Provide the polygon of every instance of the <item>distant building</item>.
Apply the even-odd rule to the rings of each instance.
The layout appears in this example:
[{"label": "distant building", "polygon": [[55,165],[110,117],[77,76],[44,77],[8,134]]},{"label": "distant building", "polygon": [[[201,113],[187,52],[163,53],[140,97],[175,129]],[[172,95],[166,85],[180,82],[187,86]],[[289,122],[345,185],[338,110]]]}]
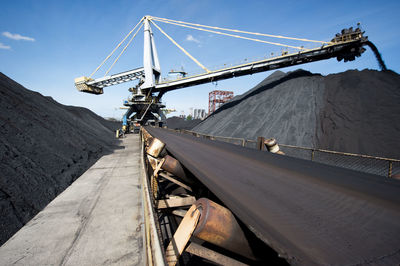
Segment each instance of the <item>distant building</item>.
[{"label": "distant building", "polygon": [[232,91],[226,91],[218,90],[214,90],[209,93],[209,108],[208,113],[209,115],[213,113],[215,111],[222,105],[233,98],[234,94]]},{"label": "distant building", "polygon": [[205,119],[206,115],[205,109],[194,109],[193,114],[193,119],[201,119],[201,120]]}]

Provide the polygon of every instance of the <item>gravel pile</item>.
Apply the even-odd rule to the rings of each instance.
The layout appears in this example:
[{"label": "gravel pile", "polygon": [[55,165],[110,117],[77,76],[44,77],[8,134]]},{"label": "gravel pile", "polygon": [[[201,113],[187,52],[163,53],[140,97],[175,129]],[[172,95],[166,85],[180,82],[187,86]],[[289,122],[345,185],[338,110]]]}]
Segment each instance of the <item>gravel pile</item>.
[{"label": "gravel pile", "polygon": [[341,73],[324,76],[301,70],[285,73],[277,70],[251,90],[242,95],[236,97],[221,107],[205,120],[193,129],[197,132],[214,135],[255,139],[259,136],[276,138],[279,143],[293,145],[372,155],[393,158],[400,158],[400,75],[391,71],[362,70],[364,71],[351,70]]},{"label": "gravel pile", "polygon": [[174,117],[167,118],[167,127],[173,129],[183,129],[190,130],[194,127],[198,125],[202,120],[200,119],[185,120],[185,119],[178,117],[174,116]]},{"label": "gravel pile", "polygon": [[60,104],[49,97],[45,97],[36,92],[30,91],[1,73],[0,74],[0,246],[54,198],[65,189],[100,157],[116,148],[117,142],[114,137],[113,131],[119,124],[105,120],[87,109],[78,107],[67,106]]}]

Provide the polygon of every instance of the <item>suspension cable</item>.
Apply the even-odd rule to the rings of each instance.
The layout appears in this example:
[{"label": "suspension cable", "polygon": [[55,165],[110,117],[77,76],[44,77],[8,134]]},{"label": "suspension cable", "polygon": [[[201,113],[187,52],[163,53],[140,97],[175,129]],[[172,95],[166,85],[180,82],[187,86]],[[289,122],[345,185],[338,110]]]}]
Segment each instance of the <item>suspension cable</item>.
[{"label": "suspension cable", "polygon": [[115,64],[119,59],[131,43],[141,28],[142,28],[143,24],[142,23],[135,33],[131,38],[127,44],[123,49],[119,55],[115,60],[108,70],[106,72],[104,76],[106,76],[108,74]]},{"label": "suspension cable", "polygon": [[155,17],[151,17],[155,20],[163,22],[167,21],[172,22],[174,22],[180,24],[184,24],[201,27],[227,31],[241,33],[250,34],[254,35],[270,37],[277,38],[293,40],[309,42],[312,42],[326,44],[330,44],[331,42],[322,41],[306,39],[302,38],[289,37],[285,36],[268,34],[253,32],[238,30],[233,29],[225,28],[210,26],[199,24],[186,22],[163,18]]},{"label": "suspension cable", "polygon": [[226,33],[212,30],[204,29],[187,25],[180,24],[173,22],[160,20],[156,20],[158,21],[166,23],[189,28],[198,30],[203,31],[209,32],[217,34],[224,35],[237,38],[249,40],[274,45],[301,50],[305,50],[304,47],[293,46],[279,43],[273,42],[252,38]]},{"label": "suspension cable", "polygon": [[162,33],[174,44],[190,58],[198,65],[208,73],[210,73],[210,71],[196,59],[191,55],[181,46],[166,33],[157,25],[154,21],[150,20],[153,25],[157,27],[160,31]]},{"label": "suspension cable", "polygon": [[145,18],[142,18],[136,25],[125,37],[114,49],[104,60],[95,70],[89,77],[90,79],[100,68],[113,54],[122,44],[132,33],[136,28],[143,20]]}]

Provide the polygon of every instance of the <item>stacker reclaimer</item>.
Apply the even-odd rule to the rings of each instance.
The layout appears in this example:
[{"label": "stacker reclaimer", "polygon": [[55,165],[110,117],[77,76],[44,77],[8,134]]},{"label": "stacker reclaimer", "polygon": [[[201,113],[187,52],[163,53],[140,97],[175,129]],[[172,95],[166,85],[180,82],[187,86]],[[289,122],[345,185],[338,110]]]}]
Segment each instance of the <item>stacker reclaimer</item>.
[{"label": "stacker reclaimer", "polygon": [[[131,93],[130,97],[122,103],[129,108],[123,117],[122,132],[126,133],[133,130],[135,126],[150,124],[165,125],[166,118],[162,110],[165,106],[161,103],[161,98],[166,92],[178,89],[260,72],[332,58],[336,57],[338,61],[351,61],[360,56],[365,50],[363,46],[367,45],[371,47],[377,57],[382,70],[386,68],[376,48],[364,34],[360,27],[345,29],[339,33],[330,41],[320,41],[244,31],[203,25],[150,16],[144,16],[111,53],[89,77],[75,78],[75,85],[79,91],[95,94],[103,94],[103,88],[122,83],[138,80],[137,84],[129,89]],[[156,24],[156,21],[207,32],[284,47],[286,50],[279,55],[211,71],[198,61]],[[161,80],[161,68],[151,25],[155,27],[199,66],[203,69],[203,73],[195,75],[177,75],[175,80]],[[132,41],[143,25],[144,31],[144,46],[143,67],[112,75],[107,75]],[[92,77],[99,69],[126,40],[131,34],[132,37],[107,71],[104,77],[93,79]],[[273,38],[319,44],[315,48],[307,49],[302,46],[295,46],[239,35],[237,33]]]}]

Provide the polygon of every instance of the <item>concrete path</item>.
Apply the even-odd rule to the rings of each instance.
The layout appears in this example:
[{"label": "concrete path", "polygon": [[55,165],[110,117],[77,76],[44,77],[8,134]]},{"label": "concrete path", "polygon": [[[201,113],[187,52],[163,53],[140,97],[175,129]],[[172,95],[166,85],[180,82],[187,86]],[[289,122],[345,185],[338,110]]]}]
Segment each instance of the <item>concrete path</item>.
[{"label": "concrete path", "polygon": [[142,265],[145,261],[145,255],[143,251],[143,237],[142,208],[139,165],[140,158],[139,139],[138,135],[129,135],[122,140],[121,149],[103,157],[37,215],[0,248],[0,265]]}]

